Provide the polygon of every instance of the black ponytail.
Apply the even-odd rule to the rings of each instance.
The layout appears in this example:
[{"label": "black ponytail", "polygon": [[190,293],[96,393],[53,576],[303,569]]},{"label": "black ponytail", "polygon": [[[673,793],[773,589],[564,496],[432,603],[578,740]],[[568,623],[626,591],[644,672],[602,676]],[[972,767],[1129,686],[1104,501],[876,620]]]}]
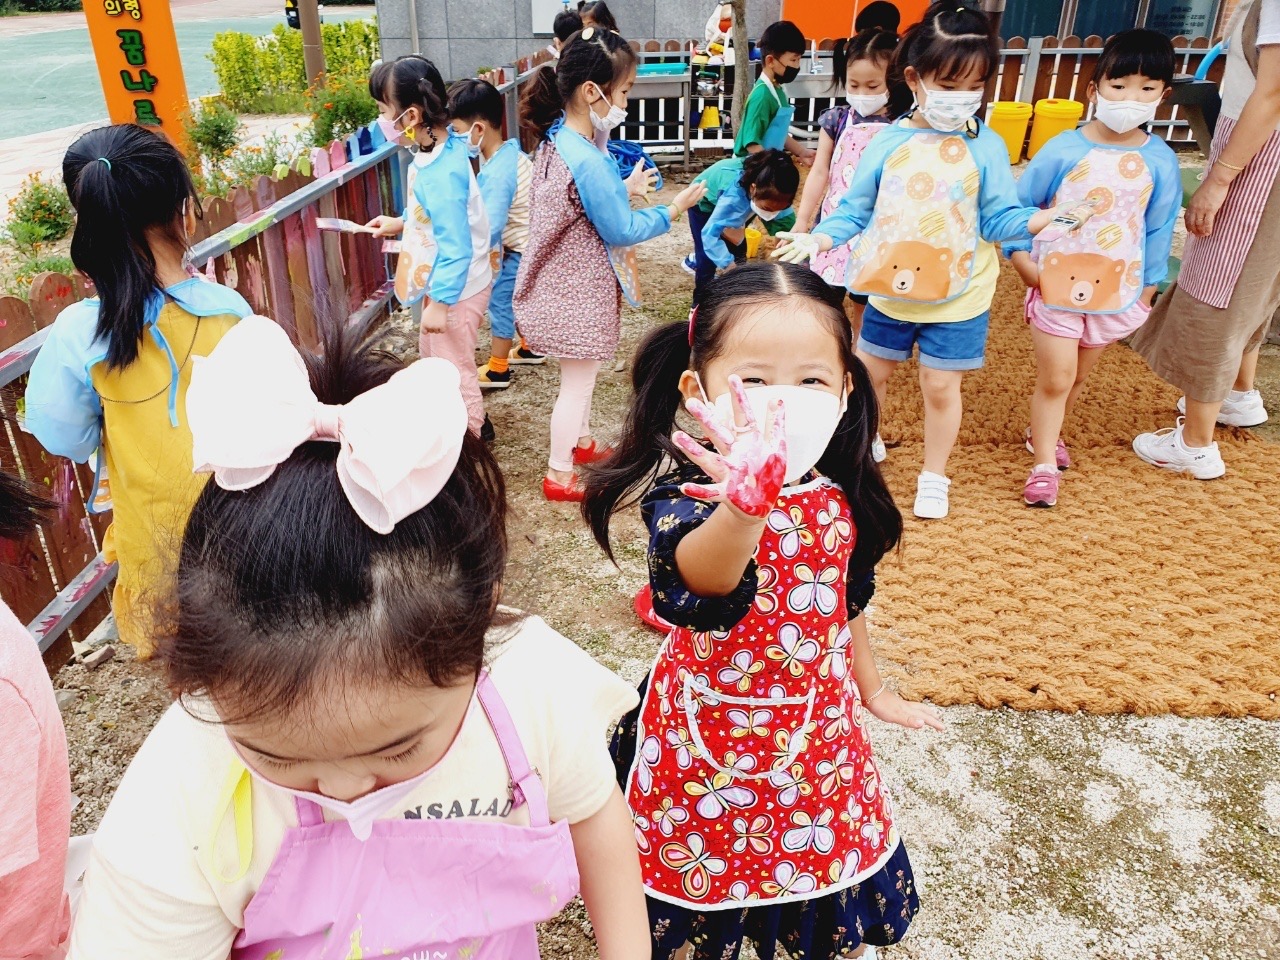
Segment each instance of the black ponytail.
[{"label": "black ponytail", "polygon": [[564,44],[555,67],[548,65],[541,68],[525,83],[520,106],[521,131],[530,139],[541,140],[564,111],[567,103],[579,87],[591,81],[607,94],[636,68],[637,60],[635,52],[617,33],[597,28],[587,28],[571,36]]},{"label": "black ponytail", "polygon": [[666,458],[686,459],[671,440],[677,414],[681,406],[680,379],[690,365],[689,324],[681,321],[652,330],[641,343],[631,366],[633,398],[621,435],[612,455],[587,471],[582,513],[596,541],[610,558],[614,559],[609,537],[609,524],[613,514],[637,501],[654,483]]},{"label": "black ponytail", "polygon": [[410,54],[399,58],[390,65],[383,78],[384,102],[388,102],[399,115],[411,107],[418,107],[423,113],[422,125],[428,129],[448,125],[447,105],[448,97],[442,76],[432,61],[420,55]]},{"label": "black ponytail", "polygon": [[833,51],[833,65],[832,88],[842,92],[846,86],[848,68],[850,64],[863,60],[871,60],[884,65],[886,72],[886,79],[899,42],[896,32],[878,27],[872,27],[860,31],[853,37],[837,41]]},{"label": "black ponytail", "polygon": [[12,540],[22,539],[34,530],[42,515],[52,510],[53,504],[34,487],[9,473],[0,470],[0,538]]},{"label": "black ponytail", "polygon": [[850,569],[868,571],[900,541],[903,519],[871,454],[871,444],[878,431],[878,409],[869,374],[854,354],[851,331],[842,307],[843,291],[832,290],[814,271],[796,266],[755,260],[733,269],[708,283],[691,324],[674,323],[651,332],[643,341],[632,364],[633,401],[619,443],[610,457],[587,472],[582,512],[599,546],[613,559],[608,526],[613,515],[636,502],[654,484],[665,462],[688,463],[671,439],[681,402],[680,379],[686,369],[701,371],[723,351],[729,329],[755,309],[785,301],[791,309],[803,309],[824,321],[839,342],[842,359],[854,385],[845,414],[816,468],[843,488],[858,532]]},{"label": "black ponytail", "polygon": [[122,369],[136,360],[144,327],[146,301],[159,287],[152,244],[157,241],[185,249],[184,211],[189,202],[198,217],[202,214],[192,177],[181,154],[166,138],[139,125],[123,124],[91,130],[71,145],[63,160],[63,179],[77,216],[70,252],[75,266],[92,280],[101,302],[96,332],[107,344],[106,362],[109,369]]},{"label": "black ponytail", "polygon": [[744,160],[740,186],[751,196],[751,187],[755,187],[756,196],[765,196],[788,201],[793,199],[799,188],[799,171],[789,154],[784,150],[766,149],[748,155]]}]

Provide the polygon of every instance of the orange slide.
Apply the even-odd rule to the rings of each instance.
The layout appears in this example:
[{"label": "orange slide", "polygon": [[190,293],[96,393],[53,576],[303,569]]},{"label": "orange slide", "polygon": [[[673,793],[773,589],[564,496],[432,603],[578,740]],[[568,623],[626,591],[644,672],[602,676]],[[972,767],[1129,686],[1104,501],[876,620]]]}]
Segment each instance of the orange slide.
[{"label": "orange slide", "polygon": [[[848,37],[852,32],[852,25],[859,11],[868,4],[871,0],[784,0],[782,7],[782,19],[793,21],[810,41]],[[901,31],[921,19],[928,6],[928,0],[892,0],[902,15]]]}]

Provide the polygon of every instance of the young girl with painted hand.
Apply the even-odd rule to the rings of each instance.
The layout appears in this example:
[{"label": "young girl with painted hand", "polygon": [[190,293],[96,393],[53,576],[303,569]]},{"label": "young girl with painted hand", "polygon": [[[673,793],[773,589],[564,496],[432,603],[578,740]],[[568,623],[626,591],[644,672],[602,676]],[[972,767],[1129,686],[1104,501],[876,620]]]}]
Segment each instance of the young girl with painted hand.
[{"label": "young girl with painted hand", "polygon": [[1026,505],[1046,508],[1056,505],[1061,471],[1070,467],[1070,455],[1061,437],[1062,427],[1095,364],[1109,345],[1129,336],[1146,322],[1157,286],[1167,275],[1174,228],[1181,207],[1182,187],[1178,158],[1164,141],[1144,129],[1169,93],[1176,64],[1172,44],[1162,33],[1132,29],[1112,36],[1104,47],[1088,91],[1095,117],[1085,126],[1055,135],[1032,159],[1019,182],[1019,197],[1029,205],[1044,206],[1066,202],[1093,201],[1094,217],[1078,232],[1046,231],[1035,242],[1015,240],[1002,248],[1029,287],[1025,308],[1036,356],[1037,376],[1026,443],[1036,462],[1022,492]]},{"label": "young girl with painted hand", "polygon": [[488,218],[470,160],[466,138],[456,133],[448,121],[446,89],[437,68],[423,56],[405,55],[381,70],[380,126],[387,139],[408,144],[413,151],[407,208],[404,217],[379,216],[368,224],[381,237],[403,234],[395,282],[396,297],[407,306],[427,300],[421,314],[419,347],[421,356],[445,358],[459,369],[470,429],[478,435],[486,418],[474,361],[479,328],[489,302],[493,274],[490,255]]},{"label": "young girl with painted hand", "polygon": [[89,131],[69,148],[63,162],[63,177],[78,218],[70,249],[73,262],[94,284],[97,296],[67,307],[56,319],[32,367],[25,400],[25,425],[50,453],[84,463],[93,457],[109,481],[113,520],[102,545],[105,558],[119,563],[112,608],[122,640],[136,647],[140,657],[149,656],[154,643],[156,598],[168,595],[182,529],[204,482],[193,475],[185,399],[193,358],[207,355],[250,307],[236,291],[191,275],[186,264],[187,249],[201,212],[195,187],[183,157],[165,137],[128,123]]},{"label": "young girl with painted hand", "polygon": [[[604,958],[644,958],[644,908],[631,824],[600,734],[636,701],[635,692],[542,621],[499,606],[507,554],[504,480],[486,445],[469,432],[455,366],[435,357],[404,367],[385,354],[336,342],[305,362],[274,322],[251,316],[196,371],[188,398],[197,467],[213,474],[187,525],[179,574],[177,630],[161,646],[167,680],[176,698],[133,760],[98,830],[72,936],[71,959],[314,960],[349,957],[535,958],[536,924],[557,914],[581,888]],[[413,409],[431,411],[408,431],[387,429]]]},{"label": "young girl with painted hand", "polygon": [[756,218],[771,236],[791,229],[796,221],[791,208],[799,183],[799,172],[790,156],[783,150],[762,150],[742,158],[727,158],[714,164],[694,180],[707,186],[706,196],[689,212],[689,222],[695,248],[692,258],[685,258],[684,267],[695,275],[693,305],[697,305],[707,282],[721,269],[727,269],[747,259],[746,225]]},{"label": "young girl with painted hand", "polygon": [[[767,957],[781,944],[791,957],[859,956],[862,944],[890,944],[901,938],[918,907],[915,883],[865,730],[865,712],[909,728],[943,728],[936,709],[905,701],[883,684],[869,646],[864,609],[875,585],[868,575],[901,534],[901,518],[869,452],[877,409],[865,370],[853,355],[850,330],[837,295],[808,269],[752,262],[714,279],[688,322],[665,326],[646,337],[633,364],[635,397],[617,453],[589,475],[584,510],[599,544],[612,556],[608,522],[637,497],[649,532],[649,570],[656,612],[675,625],[658,654],[639,712],[625,719],[614,744],[640,847],[655,958],[671,956],[688,942],[696,960],[736,956],[745,938]],[[707,445],[674,428],[682,403],[707,431]]]},{"label": "young girl with painted hand", "polygon": [[[882,405],[889,376],[919,345],[921,389],[924,397],[924,462],[914,506],[916,517],[938,519],[950,512],[946,464],[957,437],[962,416],[961,383],[965,371],[981,368],[999,267],[993,243],[1034,236],[1054,219],[1058,210],[1042,211],[1019,203],[1003,140],[975,117],[983,104],[985,83],[998,62],[998,42],[984,13],[944,0],[929,7],[922,22],[908,30],[896,52],[890,77],[901,78],[915,96],[916,108],[878,134],[865,149],[843,200],[810,234],[794,236],[773,255],[796,263],[854,240],[846,283],[851,292],[870,296],[857,344],[858,356],[866,365]],[[1088,207],[1076,212],[1080,221],[1088,218]]]},{"label": "young girl with painted hand", "polygon": [[[824,217],[833,213],[850,185],[860,157],[867,144],[898,113],[891,106],[887,72],[898,42],[896,34],[877,29],[869,29],[836,44],[833,54],[833,84],[842,82],[846,104],[833,107],[823,113],[820,119],[821,129],[815,162],[807,179],[797,215],[798,232],[807,232]],[[810,267],[844,296],[851,246],[845,244],[814,256]],[[848,294],[854,305],[853,320],[856,338],[867,297],[860,294]]]},{"label": "young girl with painted hand", "polygon": [[601,363],[612,358],[620,337],[622,296],[636,304],[635,254],[627,248],[666,232],[679,217],[702,198],[705,187],[691,183],[667,205],[632,211],[627,190],[612,160],[592,144],[594,131],[614,129],[625,117],[626,99],[636,77],[636,57],[627,42],[612,32],[589,27],[566,42],[555,70],[545,67],[526,84],[521,119],[526,131],[543,139],[534,160],[530,235],[517,277],[514,304],[517,325],[532,350],[560,360],[561,386],[551,418],[549,467],[543,483],[544,497],[554,501],[578,501],[582,494],[574,474],[575,466],[592,462],[606,453],[591,437],[590,418],[595,381]]}]

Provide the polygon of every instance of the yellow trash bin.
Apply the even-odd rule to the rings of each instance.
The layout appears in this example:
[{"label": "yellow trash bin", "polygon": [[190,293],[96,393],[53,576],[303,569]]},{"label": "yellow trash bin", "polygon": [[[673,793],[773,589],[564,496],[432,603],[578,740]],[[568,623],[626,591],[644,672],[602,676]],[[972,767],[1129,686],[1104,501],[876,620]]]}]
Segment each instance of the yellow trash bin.
[{"label": "yellow trash bin", "polygon": [[1033,158],[1040,148],[1050,139],[1059,133],[1074,129],[1083,115],[1084,105],[1078,101],[1053,98],[1036,101],[1027,154],[1028,158]]},{"label": "yellow trash bin", "polygon": [[1032,115],[1032,104],[1013,101],[996,102],[992,107],[989,124],[992,130],[1001,136],[1008,151],[1011,165],[1020,163],[1028,126]]},{"label": "yellow trash bin", "polygon": [[745,231],[747,254],[748,259],[756,258],[763,236],[762,232],[757,229],[748,226]]}]

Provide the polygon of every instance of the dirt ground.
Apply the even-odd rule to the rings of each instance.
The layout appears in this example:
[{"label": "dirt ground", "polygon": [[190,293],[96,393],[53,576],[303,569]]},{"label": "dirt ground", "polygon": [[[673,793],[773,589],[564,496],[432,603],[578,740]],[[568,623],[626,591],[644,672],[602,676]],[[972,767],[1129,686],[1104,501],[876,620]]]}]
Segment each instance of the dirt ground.
[{"label": "dirt ground", "polygon": [[[1195,720],[1030,713],[962,707],[945,709],[946,734],[911,733],[872,721],[872,735],[919,881],[922,909],[905,941],[884,956],[920,960],[1280,960],[1280,725],[1251,720]],[[539,486],[545,466],[548,417],[558,384],[556,365],[515,368],[514,385],[487,398],[512,501],[513,560],[505,599],[540,615],[631,682],[642,678],[660,641],[638,623],[629,605],[644,576],[644,543],[637,518],[628,516],[614,529],[620,567],[610,565],[595,547],[572,507],[544,503]],[[72,755],[73,790],[82,802],[75,815],[75,833],[94,829],[125,766],[168,701],[153,671],[122,654],[95,673],[73,665],[58,674],[57,686],[74,694],[65,712]],[[653,325],[687,317],[690,282],[677,263],[692,244],[683,223],[668,236],[645,244],[640,255],[646,306],[626,312],[620,358],[630,358],[640,336]],[[544,929],[544,956],[580,960],[595,956],[586,915],[578,904]],[[595,423],[605,438],[617,427],[627,399],[630,372],[605,368],[596,394]],[[1280,409],[1280,351],[1270,348],[1262,386],[1273,409]],[[402,328],[388,338],[407,347],[417,338]],[[879,638],[874,604],[870,612],[873,643]]]}]

